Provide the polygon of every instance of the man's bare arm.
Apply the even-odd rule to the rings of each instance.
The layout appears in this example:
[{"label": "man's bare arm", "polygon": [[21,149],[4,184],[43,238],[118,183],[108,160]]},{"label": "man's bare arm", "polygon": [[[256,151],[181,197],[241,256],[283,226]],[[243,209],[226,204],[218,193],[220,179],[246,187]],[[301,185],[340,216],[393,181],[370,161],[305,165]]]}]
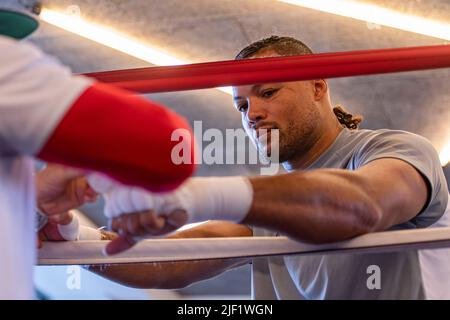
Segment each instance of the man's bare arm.
[{"label": "man's bare arm", "polygon": [[337,169],[324,169],[267,177],[257,177],[251,179],[254,191],[254,197],[252,207],[243,223],[258,226],[280,232],[298,240],[317,243],[337,241],[342,240],[370,232],[385,230],[394,225],[405,222],[413,218],[423,209],[427,199],[427,184],[422,176],[414,167],[403,161],[396,159],[380,159],[371,162],[357,171],[352,171]]},{"label": "man's bare arm", "polygon": [[[153,263],[129,264],[123,264],[100,266],[89,266],[88,270],[108,279],[130,287],[143,288],[168,289],[183,288],[195,282],[211,278],[220,274],[225,271],[248,263],[249,259],[241,259],[219,259],[192,261]],[[252,232],[247,226],[219,221],[211,221],[187,230],[181,231],[167,237],[170,238],[195,238],[252,236]],[[110,233],[104,237],[112,240],[114,236]]]}]

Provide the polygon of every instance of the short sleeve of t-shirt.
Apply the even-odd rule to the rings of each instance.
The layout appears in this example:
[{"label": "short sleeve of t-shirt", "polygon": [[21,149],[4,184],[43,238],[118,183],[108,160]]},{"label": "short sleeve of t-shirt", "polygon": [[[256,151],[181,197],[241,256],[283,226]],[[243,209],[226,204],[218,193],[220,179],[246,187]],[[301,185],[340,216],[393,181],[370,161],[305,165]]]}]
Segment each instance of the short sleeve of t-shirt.
[{"label": "short sleeve of t-shirt", "polygon": [[72,77],[70,70],[26,42],[20,42],[0,36],[0,130],[0,156],[11,155],[34,155],[41,149],[66,112],[79,96],[90,86],[92,81],[83,77]]},{"label": "short sleeve of t-shirt", "polygon": [[393,158],[400,159],[408,163],[418,170],[427,181],[430,191],[427,204],[422,211],[415,218],[410,221],[417,227],[428,227],[439,219],[445,211],[448,200],[448,189],[445,177],[442,169],[437,151],[428,140],[418,135],[404,131],[388,130],[378,130],[372,135],[363,140],[358,147],[358,151],[354,155],[353,160],[355,168],[359,168],[374,160],[382,158]]}]

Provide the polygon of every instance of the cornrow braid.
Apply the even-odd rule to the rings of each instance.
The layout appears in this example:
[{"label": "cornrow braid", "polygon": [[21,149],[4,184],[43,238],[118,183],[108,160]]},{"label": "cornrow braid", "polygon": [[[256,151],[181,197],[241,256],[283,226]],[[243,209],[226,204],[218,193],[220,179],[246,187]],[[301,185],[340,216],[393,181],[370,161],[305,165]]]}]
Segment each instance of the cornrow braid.
[{"label": "cornrow braid", "polygon": [[313,51],[305,44],[301,41],[297,39],[290,37],[286,37],[272,36],[258,41],[254,42],[241,50],[236,56],[234,60],[239,60],[246,59],[250,57],[260,51],[268,49],[273,50],[280,55],[283,56],[306,55],[313,54]]},{"label": "cornrow braid", "polygon": [[349,129],[354,130],[358,129],[359,125],[363,121],[363,117],[360,115],[353,115],[340,105],[335,105],[337,106],[333,108],[333,111],[336,116],[338,120],[341,124]]}]

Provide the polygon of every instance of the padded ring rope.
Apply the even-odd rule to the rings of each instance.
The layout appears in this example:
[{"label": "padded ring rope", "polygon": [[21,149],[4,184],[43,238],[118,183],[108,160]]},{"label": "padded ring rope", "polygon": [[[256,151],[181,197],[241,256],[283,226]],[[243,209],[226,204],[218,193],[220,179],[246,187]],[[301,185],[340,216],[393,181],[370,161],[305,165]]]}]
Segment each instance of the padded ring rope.
[{"label": "padded ring rope", "polygon": [[106,256],[101,252],[108,241],[45,242],[39,253],[38,265],[64,265],[113,264],[147,262],[166,262],[226,258],[243,258],[260,257],[276,255],[297,255],[390,252],[408,250],[446,248],[450,247],[450,227],[444,228],[431,228],[416,230],[387,231],[367,234],[345,241],[317,245],[298,242],[286,237],[249,237],[227,238],[181,239],[161,239],[143,240],[134,247],[122,253],[112,256]]},{"label": "padded ring rope", "polygon": [[450,46],[446,45],[402,48],[328,53],[287,57],[280,57],[216,62],[164,67],[156,67],[89,73],[83,75],[95,78],[100,82],[113,83],[120,87],[142,93],[150,93],[201,89],[237,85],[254,84],[272,82],[279,82],[376,74],[450,67]]}]

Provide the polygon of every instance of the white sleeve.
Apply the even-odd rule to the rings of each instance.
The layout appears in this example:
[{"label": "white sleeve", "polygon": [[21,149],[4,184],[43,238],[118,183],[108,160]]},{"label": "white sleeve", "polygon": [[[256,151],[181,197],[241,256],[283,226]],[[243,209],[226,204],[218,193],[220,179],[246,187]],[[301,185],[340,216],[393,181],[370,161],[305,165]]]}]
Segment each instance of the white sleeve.
[{"label": "white sleeve", "polygon": [[13,154],[33,155],[38,153],[63,117],[65,113],[76,100],[93,82],[87,78],[72,76],[70,70],[62,65],[56,60],[44,54],[32,45],[0,36],[0,143],[0,155]]}]

